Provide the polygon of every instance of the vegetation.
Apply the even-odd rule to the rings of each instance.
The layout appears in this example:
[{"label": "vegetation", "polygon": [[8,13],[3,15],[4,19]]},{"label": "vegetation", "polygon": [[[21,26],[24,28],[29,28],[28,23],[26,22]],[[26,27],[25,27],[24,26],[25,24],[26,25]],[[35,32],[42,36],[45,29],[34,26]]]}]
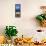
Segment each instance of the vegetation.
[{"label": "vegetation", "polygon": [[6,26],[5,32],[6,36],[8,36],[10,39],[12,36],[16,36],[18,32],[19,31],[17,31],[15,26]]},{"label": "vegetation", "polygon": [[46,20],[46,14],[43,14],[36,16],[36,19],[40,21]]}]

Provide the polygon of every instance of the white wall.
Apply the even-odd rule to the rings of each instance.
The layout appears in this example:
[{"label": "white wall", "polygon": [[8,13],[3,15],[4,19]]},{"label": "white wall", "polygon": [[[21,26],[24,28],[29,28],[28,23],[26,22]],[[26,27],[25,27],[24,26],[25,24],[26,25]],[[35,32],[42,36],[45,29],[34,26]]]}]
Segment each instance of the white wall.
[{"label": "white wall", "polygon": [[[6,25],[15,25],[17,28],[19,32],[18,34],[20,37],[22,33],[24,36],[31,36],[31,34],[36,33],[36,29],[41,29],[41,28],[38,24],[35,19],[36,15],[41,13],[40,8],[41,7],[39,6],[46,5],[46,0],[0,0],[0,32],[1,34],[4,33],[4,29]],[[21,5],[21,17],[19,18],[15,18],[15,5],[16,3],[20,3]],[[44,29],[44,28],[43,27],[43,29]],[[46,30],[46,29],[45,28],[45,30]]]}]

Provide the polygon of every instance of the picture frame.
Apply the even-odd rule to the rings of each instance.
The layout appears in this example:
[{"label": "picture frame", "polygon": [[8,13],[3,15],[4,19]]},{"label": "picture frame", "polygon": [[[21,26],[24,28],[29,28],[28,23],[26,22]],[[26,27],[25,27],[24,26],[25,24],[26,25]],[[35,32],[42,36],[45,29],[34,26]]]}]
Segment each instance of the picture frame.
[{"label": "picture frame", "polygon": [[20,17],[21,15],[21,4],[15,4],[15,17]]}]

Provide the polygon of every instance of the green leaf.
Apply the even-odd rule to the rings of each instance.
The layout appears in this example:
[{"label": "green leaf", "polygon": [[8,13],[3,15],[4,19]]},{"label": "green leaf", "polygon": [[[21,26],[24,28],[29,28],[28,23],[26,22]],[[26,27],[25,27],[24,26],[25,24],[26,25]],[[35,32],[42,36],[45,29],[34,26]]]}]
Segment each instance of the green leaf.
[{"label": "green leaf", "polygon": [[[17,35],[18,31],[17,31],[15,26],[6,26],[7,27],[5,31],[7,32],[5,32],[6,36],[10,37],[15,36]],[[15,27],[15,30],[14,28]]]},{"label": "green leaf", "polygon": [[44,20],[44,18],[40,15],[39,15],[35,18],[40,21]]},{"label": "green leaf", "polygon": [[45,18],[46,20],[46,15],[44,16]]}]

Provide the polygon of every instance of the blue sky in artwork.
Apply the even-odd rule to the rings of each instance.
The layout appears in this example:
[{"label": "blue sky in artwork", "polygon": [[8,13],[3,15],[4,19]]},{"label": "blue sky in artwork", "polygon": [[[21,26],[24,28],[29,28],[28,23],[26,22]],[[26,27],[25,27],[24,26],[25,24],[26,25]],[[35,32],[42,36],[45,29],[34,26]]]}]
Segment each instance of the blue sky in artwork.
[{"label": "blue sky in artwork", "polygon": [[16,4],[15,8],[16,6],[16,12],[20,12],[21,6],[20,4]]}]

